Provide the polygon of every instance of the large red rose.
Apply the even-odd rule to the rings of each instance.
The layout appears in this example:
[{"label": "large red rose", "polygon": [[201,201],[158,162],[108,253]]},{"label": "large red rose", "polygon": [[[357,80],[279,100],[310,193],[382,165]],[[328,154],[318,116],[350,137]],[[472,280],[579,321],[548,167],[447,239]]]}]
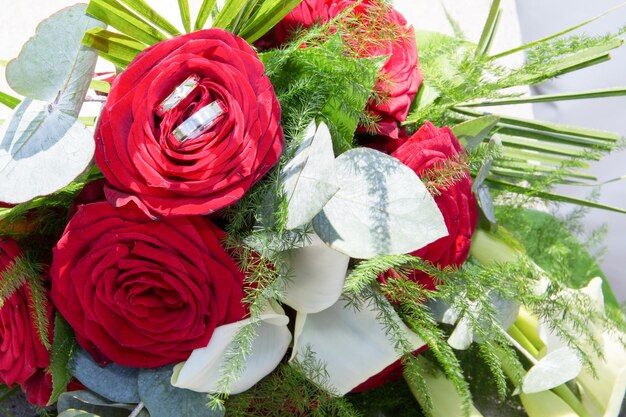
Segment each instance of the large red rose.
[{"label": "large red rose", "polygon": [[[471,190],[472,184],[469,172],[465,170],[465,176],[448,187],[439,189],[438,195],[434,195],[434,199],[443,217],[448,230],[448,235],[437,240],[412,254],[441,267],[452,266],[458,267],[467,259],[471,242],[471,237],[478,221],[478,210],[475,198]],[[428,121],[413,136],[396,142],[401,145],[391,154],[416,172],[421,177],[426,170],[436,170],[445,163],[455,163],[455,159],[463,150],[462,146],[448,127],[438,128]],[[420,271],[415,271],[412,275],[413,279],[420,282],[430,289],[434,289],[434,284],[428,275]]]},{"label": "large red rose", "polygon": [[[283,148],[283,135],[280,123],[281,110],[272,86],[256,53],[244,40],[221,29],[208,29],[180,36],[159,43],[142,52],[114,81],[96,130],[96,161],[109,183],[106,190],[107,199],[117,207],[132,201],[152,217],[179,215],[208,214],[235,202],[278,161]],[[178,141],[172,133],[179,125],[206,105],[219,100],[225,113],[198,138]],[[199,84],[188,97],[177,106],[164,113],[158,110],[160,105],[183,81],[194,75],[199,77]]]},{"label": "large red rose", "polygon": [[[41,406],[46,405],[50,397],[52,388],[50,375],[46,372],[50,362],[50,355],[39,339],[33,321],[33,312],[29,304],[29,287],[26,283],[16,291],[0,308],[0,382],[10,386],[17,383],[21,385],[31,403]],[[0,238],[0,271],[6,271],[12,267],[16,258],[21,254],[21,249],[15,241],[5,238]],[[52,309],[49,305],[47,312],[49,321],[52,321]]]},{"label": "large red rose", "polygon": [[[413,28],[408,26],[405,17],[382,0],[364,0],[353,9],[351,16],[352,24],[357,21],[359,26],[353,30],[353,36],[348,35],[345,40],[352,46],[359,58],[370,57],[389,56],[381,70],[376,89],[382,100],[378,101],[371,100],[368,104],[367,111],[378,118],[378,134],[397,138],[399,133],[398,124],[406,119],[410,106],[422,81],[422,77],[419,69],[416,42]],[[280,22],[276,25],[272,31],[257,44],[261,47],[278,46],[288,40],[297,28],[307,28],[317,23],[324,23],[335,17],[341,12],[354,4],[357,0],[304,0]],[[394,36],[380,34],[394,29]],[[379,28],[373,34],[371,28]]]},{"label": "large red rose", "polygon": [[116,209],[104,201],[80,206],[68,224],[62,237],[53,251],[53,263],[51,268],[52,298],[59,311],[75,331],[79,344],[101,362],[112,361],[121,365],[135,367],[157,367],[186,360],[193,350],[207,345],[216,327],[242,319],[246,312],[242,303],[244,275],[219,242],[225,234],[206,219],[197,216],[167,218],[160,221],[149,220],[142,212],[132,205]]}]

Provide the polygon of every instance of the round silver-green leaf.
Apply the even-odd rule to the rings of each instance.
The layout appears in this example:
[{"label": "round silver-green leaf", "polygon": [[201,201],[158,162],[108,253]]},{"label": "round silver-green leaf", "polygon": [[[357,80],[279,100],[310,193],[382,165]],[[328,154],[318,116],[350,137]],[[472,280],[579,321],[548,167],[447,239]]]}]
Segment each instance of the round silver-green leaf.
[{"label": "round silver-green leaf", "polygon": [[339,189],[314,219],[313,224],[315,231],[323,241],[334,249],[344,253],[351,257],[364,259],[382,255],[401,254],[413,252],[438,239],[447,235],[447,229],[442,216],[434,200],[415,173],[397,159],[374,150],[366,148],[357,148],[345,152],[335,160],[334,169]]}]

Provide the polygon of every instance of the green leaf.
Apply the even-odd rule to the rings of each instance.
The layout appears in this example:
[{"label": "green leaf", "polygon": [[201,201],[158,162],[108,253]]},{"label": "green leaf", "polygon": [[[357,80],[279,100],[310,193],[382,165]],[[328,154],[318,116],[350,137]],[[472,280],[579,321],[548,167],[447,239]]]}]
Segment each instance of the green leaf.
[{"label": "green leaf", "polygon": [[216,0],[203,0],[194,24],[194,29],[195,31],[203,29],[208,19],[208,18],[216,3]]},{"label": "green leaf", "polygon": [[500,117],[495,115],[486,115],[456,125],[452,127],[452,131],[459,141],[470,151],[474,149],[484,140],[489,137],[490,134],[500,120]]},{"label": "green leaf", "polygon": [[[96,57],[94,52],[81,45],[81,41],[84,31],[97,27],[103,27],[102,23],[85,15],[85,5],[78,5],[61,10],[40,23],[34,36],[24,44],[18,56],[7,64],[6,73],[7,82],[14,91],[29,98],[48,102],[52,102],[58,98],[59,91],[75,89],[79,93],[86,87],[82,84],[90,80]],[[82,103],[82,96],[75,100],[73,112],[77,113]],[[72,82],[81,82],[80,86],[66,86]]]},{"label": "green leaf", "polygon": [[238,34],[252,44],[265,34],[280,21],[299,4],[303,0],[266,0],[251,18],[246,23],[243,28]]},{"label": "green leaf", "polygon": [[12,109],[13,109],[19,104],[21,100],[1,91],[0,93],[0,103],[1,103]]},{"label": "green leaf", "polygon": [[105,30],[106,29],[97,28],[85,32],[82,43],[99,51],[101,56],[109,58],[113,58],[118,62],[113,62],[116,64],[119,62],[124,63],[123,68],[136,57],[142,50],[146,48],[145,44],[139,42],[128,36]]},{"label": "green leaf", "polygon": [[113,363],[106,366],[100,366],[92,359],[88,353],[79,348],[74,354],[70,363],[70,368],[73,374],[82,384],[102,397],[114,402],[121,403],[137,403],[141,401],[139,395],[137,386],[138,376],[138,369],[134,368],[124,367]]},{"label": "green leaf", "polygon": [[76,347],[76,343],[74,337],[72,329],[66,321],[57,313],[55,317],[53,343],[50,358],[50,370],[52,377],[52,382],[53,388],[48,405],[53,404],[57,402],[61,394],[66,392],[68,384],[72,377],[69,371],[68,364]]},{"label": "green leaf", "polygon": [[181,18],[181,20],[185,29],[187,33],[191,32],[190,12],[188,0],[178,0],[179,7]]},{"label": "green leaf", "polygon": [[461,104],[460,106],[467,107],[482,107],[491,106],[512,105],[532,103],[537,103],[563,101],[572,100],[598,98],[622,96],[626,95],[626,88],[620,87],[619,88],[601,89],[575,93],[545,95],[541,95],[529,97],[510,98],[496,99],[492,100]]},{"label": "green leaf", "polygon": [[489,50],[497,29],[498,24],[500,16],[502,11],[500,8],[500,0],[493,0],[490,9],[487,20],[485,24],[478,44],[476,50],[476,56],[485,55]]},{"label": "green leaf", "polygon": [[626,209],[602,204],[596,202],[562,195],[535,189],[504,181],[488,178],[485,182],[494,187],[499,188],[518,193],[527,195],[531,195],[548,200],[569,203],[582,206],[601,209],[626,214]]},{"label": "green leaf", "polygon": [[180,35],[180,31],[166,19],[155,10],[147,3],[143,0],[120,0],[125,4],[142,17],[167,33],[173,36]]},{"label": "green leaf", "polygon": [[512,49],[497,54],[492,56],[491,59],[495,59],[499,58],[527,49],[556,38],[560,37],[577,29],[595,21],[604,16],[613,12],[626,5],[626,1],[614,7],[603,13],[581,23],[561,31],[549,36],[528,43]]},{"label": "green leaf", "polygon": [[334,249],[354,258],[367,259],[379,255],[402,254],[414,251],[447,234],[447,230],[440,212],[424,185],[412,170],[394,158],[369,148],[355,148],[344,153],[336,159],[334,167],[336,179],[339,189],[324,207],[323,211],[314,218],[313,225],[316,232],[323,241]]},{"label": "green leaf", "polygon": [[315,121],[311,121],[304,140],[293,158],[282,168],[280,180],[287,199],[287,218],[286,229],[291,230],[309,223],[322,209],[338,189],[333,177],[334,156],[331,136],[327,126],[322,122],[316,130]]},{"label": "green leaf", "polygon": [[[92,27],[95,21],[84,14],[85,5],[78,5],[62,10],[40,24],[36,36],[27,42],[19,56],[8,64],[7,75],[13,85],[27,95],[43,98],[50,101],[26,99],[14,109],[10,120],[0,127],[0,170],[3,180],[0,184],[0,200],[9,203],[20,203],[38,196],[50,194],[66,186],[86,169],[92,159],[95,146],[91,133],[77,119],[84,98],[89,86],[97,58],[96,51],[81,45],[80,40],[86,28]],[[58,66],[50,67],[49,62],[59,62]],[[41,75],[41,67],[45,73]]]},{"label": "green leaf", "polygon": [[207,407],[207,395],[203,393],[177,388],[171,385],[172,366],[167,366],[156,369],[141,369],[139,373],[138,384],[138,390],[142,401],[145,405],[149,412],[151,417],[221,417],[225,414],[223,410],[212,410]]},{"label": "green leaf", "polygon": [[115,28],[123,34],[149,45],[153,45],[167,38],[161,32],[138,17],[116,0],[91,0],[87,8],[87,13]]}]

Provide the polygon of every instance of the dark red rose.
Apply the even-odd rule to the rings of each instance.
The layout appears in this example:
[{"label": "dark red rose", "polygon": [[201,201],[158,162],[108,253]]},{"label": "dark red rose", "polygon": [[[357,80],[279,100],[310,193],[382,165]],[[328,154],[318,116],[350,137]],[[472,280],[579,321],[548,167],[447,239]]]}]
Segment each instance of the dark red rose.
[{"label": "dark red rose", "polygon": [[78,343],[100,362],[112,361],[121,365],[135,367],[157,367],[186,360],[193,350],[207,345],[216,327],[242,319],[246,312],[242,303],[244,275],[219,242],[225,234],[206,219],[195,216],[167,218],[160,221],[149,220],[142,212],[132,205],[116,209],[104,201],[80,206],[68,224],[62,237],[53,251],[53,263],[51,268],[52,298],[59,311],[75,331]]},{"label": "dark red rose", "polygon": [[[17,383],[21,385],[31,403],[41,406],[46,405],[50,397],[52,388],[50,384],[46,383],[47,371],[50,361],[49,353],[40,340],[35,328],[32,317],[34,313],[29,304],[30,289],[28,284],[23,284],[0,308],[0,382],[10,386]],[[6,271],[13,267],[15,259],[21,254],[21,249],[15,241],[5,238],[0,238],[0,271]],[[52,322],[52,308],[48,302],[48,321]],[[50,342],[53,331],[50,331]]]},{"label": "dark red rose", "polygon": [[[380,73],[376,89],[382,100],[378,102],[372,100],[368,104],[366,111],[378,118],[378,134],[398,138],[398,124],[406,119],[410,106],[422,81],[422,77],[419,69],[416,42],[413,28],[408,26],[405,17],[382,0],[363,0],[352,12],[350,25],[358,24],[359,28],[353,28],[353,36],[347,35],[345,40],[352,48],[357,57],[368,57],[389,56]],[[281,45],[288,40],[298,28],[307,28],[317,23],[324,23],[334,18],[342,11],[354,4],[357,0],[304,0],[280,22],[276,25],[272,31],[256,45],[262,48]],[[393,29],[393,36],[384,35]],[[372,28],[376,31],[373,35]]]},{"label": "dark red rose", "polygon": [[[105,190],[107,199],[117,207],[132,202],[153,217],[163,216],[208,214],[234,203],[278,161],[283,148],[283,135],[280,123],[281,110],[272,86],[256,53],[244,40],[221,29],[208,29],[180,36],[159,43],[145,50],[115,79],[96,129],[96,161],[109,183]],[[225,112],[199,137],[178,142],[172,132],[183,122],[202,108],[217,100]],[[199,84],[188,97],[177,106],[164,113],[157,110],[160,105],[183,81],[194,75],[199,77]]]},{"label": "dark red rose", "polygon": [[[465,176],[446,188],[439,188],[439,194],[433,196],[436,203],[442,214],[448,230],[448,235],[437,240],[412,254],[426,260],[440,267],[453,266],[459,267],[467,258],[471,242],[471,237],[478,221],[478,210],[475,198],[471,190],[472,184],[469,172],[465,170]],[[444,164],[456,163],[455,158],[464,151],[462,146],[448,127],[438,128],[428,121],[412,136],[406,139],[399,139],[399,147],[391,154],[416,172],[422,178],[426,170],[437,170]],[[411,278],[420,282],[430,289],[434,289],[434,284],[428,275],[420,271],[415,271]]]}]

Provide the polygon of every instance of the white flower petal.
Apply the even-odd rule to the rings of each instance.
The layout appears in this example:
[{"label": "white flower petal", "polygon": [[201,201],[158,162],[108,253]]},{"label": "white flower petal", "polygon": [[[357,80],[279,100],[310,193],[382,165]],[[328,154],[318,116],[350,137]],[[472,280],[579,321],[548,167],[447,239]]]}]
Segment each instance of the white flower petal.
[{"label": "white flower petal", "polygon": [[[262,322],[256,330],[256,336],[253,342],[253,354],[246,358],[246,366],[239,378],[231,385],[229,393],[236,394],[247,390],[269,373],[274,370],[284,356],[291,341],[291,334],[287,328],[288,318],[278,305],[273,308],[268,306],[268,310],[259,318]],[[251,322],[250,318],[241,321],[218,327],[215,331],[207,347],[194,350],[188,360],[175,366],[172,378],[172,385],[200,392],[216,392],[218,383],[221,377],[221,371],[224,364],[225,354],[239,329]]]},{"label": "white flower petal", "polygon": [[562,347],[549,353],[530,369],[524,378],[522,385],[522,391],[525,393],[533,393],[545,391],[559,386],[575,378],[582,371],[582,362],[577,351],[568,347]]},{"label": "white flower petal", "polygon": [[[348,306],[345,300],[339,300],[334,306],[315,314],[297,314],[293,354],[290,362],[303,360],[309,351],[315,355],[315,359],[323,362],[326,368],[328,379],[324,381],[315,381],[331,388],[338,395],[344,395],[369,378],[375,375],[394,362],[401,356],[394,348],[393,343],[385,332],[384,326],[378,321],[376,308],[372,305],[361,305],[359,312]],[[404,335],[411,344],[414,351],[425,344],[419,337],[408,329],[397,316],[397,323],[402,329]],[[315,380],[316,375],[309,375]]]},{"label": "white flower petal", "polygon": [[349,261],[349,257],[329,247],[316,235],[312,233],[310,244],[304,247],[292,251],[291,265],[293,276],[285,285],[284,293],[285,297],[284,302],[299,312],[306,313],[317,313],[335,304],[341,295],[344,284]]}]

